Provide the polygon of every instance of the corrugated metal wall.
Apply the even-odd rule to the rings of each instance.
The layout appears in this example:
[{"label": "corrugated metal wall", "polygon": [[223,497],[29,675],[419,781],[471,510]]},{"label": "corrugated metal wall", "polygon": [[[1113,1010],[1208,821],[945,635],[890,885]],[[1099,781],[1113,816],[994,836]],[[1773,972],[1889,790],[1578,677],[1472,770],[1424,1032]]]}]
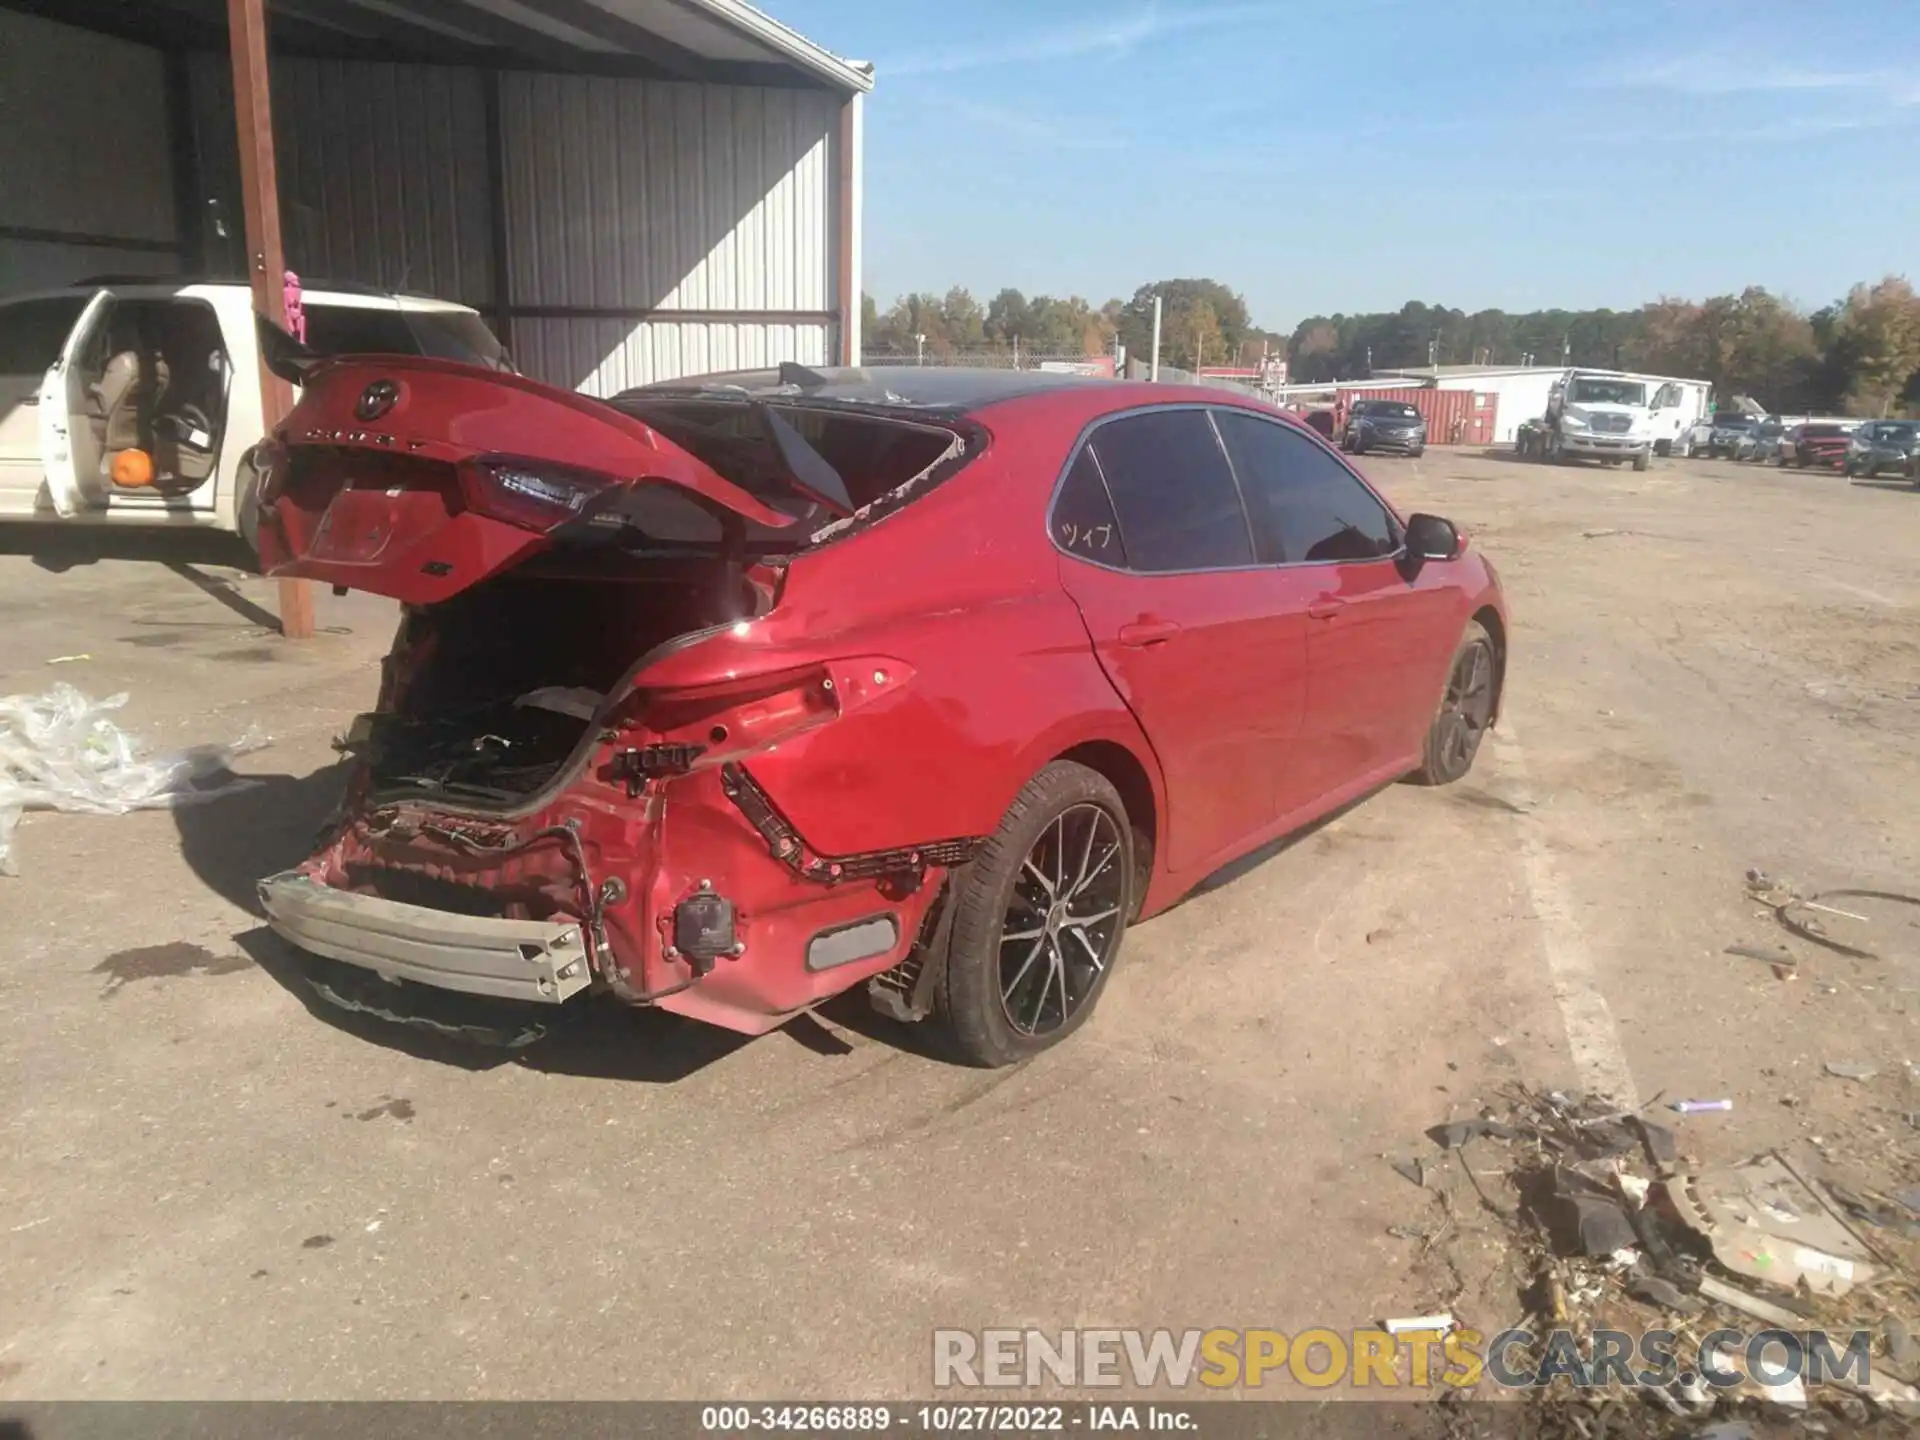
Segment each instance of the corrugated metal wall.
[{"label": "corrugated metal wall", "polygon": [[672,320],[636,323],[628,320],[520,318],[512,323],[510,346],[516,366],[525,374],[603,397],[656,380],[745,368],[770,368],[785,360],[815,366],[831,364],[832,325],[826,323],[786,324],[765,322]]},{"label": "corrugated metal wall", "polygon": [[164,60],[150,48],[0,8],[0,227],[135,242],[127,247],[44,238],[0,237],[0,292],[65,284],[92,272],[168,272],[178,268],[173,171],[169,147]]},{"label": "corrugated metal wall", "polygon": [[[833,278],[830,142],[840,113],[838,98],[818,92],[512,73],[502,77],[501,109],[512,308],[535,313],[514,320],[509,344],[527,372],[596,393],[709,369],[793,360],[820,365],[829,359]],[[700,312],[679,320],[653,313],[661,310]]]},{"label": "corrugated metal wall", "polygon": [[[492,301],[486,120],[481,75],[463,68],[284,59],[273,64],[272,76],[283,237],[290,267],[304,275],[419,291],[483,307]],[[223,56],[196,55],[192,67],[195,131],[204,189],[220,200],[218,221],[229,233],[224,239],[214,232],[214,215],[203,217],[212,269],[242,274],[238,175],[230,71]]]}]

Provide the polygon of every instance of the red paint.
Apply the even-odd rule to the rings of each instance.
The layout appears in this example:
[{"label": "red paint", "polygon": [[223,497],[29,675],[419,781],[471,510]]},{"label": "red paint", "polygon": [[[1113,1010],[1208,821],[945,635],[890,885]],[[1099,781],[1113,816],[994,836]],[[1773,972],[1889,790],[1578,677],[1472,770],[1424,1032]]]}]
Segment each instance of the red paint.
[{"label": "red paint", "polygon": [[[630,675],[625,698],[611,697],[560,787],[514,814],[464,814],[443,801],[369,806],[364,776],[353,781],[346,828],[307,867],[329,885],[366,885],[369,866],[490,892],[532,917],[588,917],[587,893],[562,842],[539,833],[573,822],[595,891],[617,879],[594,964],[616,993],[753,1034],[902,960],[945,878],[824,885],[794,875],[721,790],[719,764],[740,760],[815,852],[848,855],[992,834],[1019,789],[1047,763],[1071,751],[1131,760],[1152,798],[1153,860],[1145,913],[1163,910],[1220,865],[1415,767],[1454,646],[1475,612],[1504,609],[1492,569],[1471,549],[1405,579],[1392,560],[1141,577],[1096,567],[1053,548],[1045,520],[1056,481],[1086,426],[1115,411],[1168,402],[1279,412],[1221,390],[1117,383],[1065,388],[986,405],[968,417],[989,436],[984,451],[953,478],[868,528],[754,572],[774,601],[768,613],[671,650]],[[271,573],[313,575],[427,605],[557,544],[537,516],[487,514],[473,467],[502,453],[573,466],[614,486],[665,483],[756,519],[780,517],[660,435],[610,407],[511,376],[437,361],[346,361],[316,378],[284,430],[263,550]],[[705,878],[736,904],[745,952],[702,977],[664,952],[671,910]],[[884,913],[897,917],[901,942],[888,954],[816,975],[804,967],[807,941],[821,930]],[[711,736],[727,730],[686,776],[652,780],[633,798],[608,767],[627,748]],[[352,413],[371,383],[399,382],[394,409],[370,422]],[[392,661],[380,703],[394,707],[412,661]],[[525,847],[508,856],[474,854],[474,841]]]}]

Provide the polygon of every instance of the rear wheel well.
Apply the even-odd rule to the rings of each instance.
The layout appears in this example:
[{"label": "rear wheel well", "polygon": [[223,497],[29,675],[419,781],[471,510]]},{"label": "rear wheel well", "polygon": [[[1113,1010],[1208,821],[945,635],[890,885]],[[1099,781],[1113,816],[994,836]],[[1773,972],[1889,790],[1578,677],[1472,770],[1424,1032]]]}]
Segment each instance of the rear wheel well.
[{"label": "rear wheel well", "polygon": [[1507,635],[1498,611],[1489,605],[1475,613],[1472,618],[1486,630],[1492,643],[1495,654],[1496,686],[1494,716],[1498,717],[1504,692],[1505,671],[1507,662]]},{"label": "rear wheel well", "polygon": [[1152,873],[1159,826],[1151,778],[1141,761],[1124,746],[1112,741],[1092,741],[1070,750],[1055,758],[1091,768],[1108,780],[1119,794],[1134,832],[1135,872],[1134,915],[1137,919]]}]

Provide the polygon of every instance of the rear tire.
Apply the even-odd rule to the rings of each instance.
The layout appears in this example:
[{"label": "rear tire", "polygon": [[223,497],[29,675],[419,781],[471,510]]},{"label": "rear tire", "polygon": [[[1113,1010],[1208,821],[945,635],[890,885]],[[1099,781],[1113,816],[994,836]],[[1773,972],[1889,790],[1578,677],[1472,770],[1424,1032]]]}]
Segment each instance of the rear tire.
[{"label": "rear tire", "polygon": [[1497,706],[1500,684],[1498,657],[1487,629],[1478,622],[1469,623],[1450,663],[1440,704],[1423,743],[1423,764],[1410,778],[1414,783],[1430,786],[1448,785],[1464,777],[1470,770]]},{"label": "rear tire", "polygon": [[1120,952],[1127,921],[1136,907],[1132,827],[1119,794],[1102,774],[1076,763],[1056,760],[1027,784],[972,863],[958,893],[951,943],[936,995],[939,1016],[956,1057],[975,1066],[998,1068],[1029,1058],[1060,1042],[1085,1022],[1097,1003]]},{"label": "rear tire", "polygon": [[259,518],[258,498],[259,476],[254,464],[253,455],[250,450],[241,459],[236,469],[235,516],[237,530],[254,557],[257,569],[259,562]]}]

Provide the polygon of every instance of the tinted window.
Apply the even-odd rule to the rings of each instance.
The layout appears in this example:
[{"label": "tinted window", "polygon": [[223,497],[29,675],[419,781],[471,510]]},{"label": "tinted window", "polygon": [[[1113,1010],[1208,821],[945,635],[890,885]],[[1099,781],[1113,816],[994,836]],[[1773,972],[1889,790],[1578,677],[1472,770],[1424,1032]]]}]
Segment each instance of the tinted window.
[{"label": "tinted window", "polygon": [[1395,524],[1380,502],[1325,447],[1286,426],[1242,414],[1222,412],[1216,416],[1247,500],[1264,562],[1289,563],[1372,559],[1393,554],[1399,545]]},{"label": "tinted window", "polygon": [[1159,572],[1251,565],[1254,556],[1235,483],[1204,410],[1159,410],[1111,422],[1098,430],[1091,446],[1108,486],[1132,569]]},{"label": "tinted window", "polygon": [[1057,543],[1070,553],[1109,566],[1126,567],[1126,553],[1103,478],[1090,449],[1083,449],[1070,469],[1054,506],[1052,524]]},{"label": "tinted window", "polygon": [[89,297],[75,296],[24,301],[0,307],[0,374],[16,376],[40,376],[55,363],[74,325],[78,320]]},{"label": "tinted window", "polygon": [[1419,412],[1411,404],[1399,402],[1369,401],[1360,403],[1355,409],[1360,413],[1385,418],[1418,420]]},{"label": "tinted window", "polygon": [[409,312],[405,317],[422,352],[430,356],[506,368],[508,363],[505,351],[495,335],[478,315],[460,311],[435,311],[431,312]]},{"label": "tinted window", "polygon": [[359,354],[385,354],[416,355],[422,352],[402,314],[396,310],[321,305],[308,303],[303,306],[306,325],[305,343],[313,350],[324,355]]}]

